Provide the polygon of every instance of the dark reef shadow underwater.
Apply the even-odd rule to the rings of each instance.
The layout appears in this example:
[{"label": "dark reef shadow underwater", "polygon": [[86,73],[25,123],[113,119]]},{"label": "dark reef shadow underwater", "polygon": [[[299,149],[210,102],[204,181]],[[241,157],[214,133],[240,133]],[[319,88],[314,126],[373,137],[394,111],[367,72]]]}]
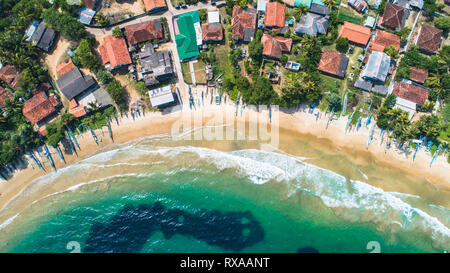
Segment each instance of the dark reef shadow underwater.
[{"label": "dark reef shadow underwater", "polygon": [[106,224],[97,223],[92,226],[83,251],[88,252],[98,252],[103,253],[107,252],[122,253],[139,252],[154,232],[161,231],[167,240],[176,234],[191,236],[208,244],[218,246],[224,249],[238,252],[263,240],[264,236],[264,229],[250,211],[240,212],[223,212],[216,210],[208,210],[204,209],[192,214],[179,209],[167,209],[159,201],[151,205],[140,205],[136,208],[128,204],[122,209]]}]

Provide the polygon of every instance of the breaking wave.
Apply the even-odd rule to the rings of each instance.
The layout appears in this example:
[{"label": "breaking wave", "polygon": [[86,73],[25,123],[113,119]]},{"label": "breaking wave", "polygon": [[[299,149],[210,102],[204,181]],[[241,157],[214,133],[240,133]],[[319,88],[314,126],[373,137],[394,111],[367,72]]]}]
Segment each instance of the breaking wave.
[{"label": "breaking wave", "polygon": [[[348,221],[372,223],[380,230],[388,230],[393,234],[404,231],[420,232],[426,234],[433,240],[433,246],[444,249],[450,245],[450,231],[445,220],[441,223],[439,215],[432,215],[408,203],[401,193],[387,192],[382,189],[360,181],[346,179],[344,176],[308,163],[302,158],[280,153],[249,149],[226,152],[205,148],[188,146],[168,147],[161,147],[142,142],[128,144],[111,151],[103,152],[35,180],[27,187],[36,187],[49,184],[58,177],[65,176],[70,176],[82,170],[88,179],[55,194],[77,190],[83,185],[105,181],[112,181],[117,178],[151,175],[153,170],[150,166],[166,167],[158,170],[164,174],[184,170],[208,168],[216,172],[230,171],[256,185],[261,185],[269,182],[276,183],[285,183],[289,189],[289,197],[299,193],[304,193],[319,199],[321,203],[332,210],[338,216]],[[88,175],[105,168],[115,168],[125,172],[101,177],[92,177]],[[441,212],[444,218],[449,215],[449,210],[440,206],[436,214]],[[132,167],[147,166],[147,173],[138,173]],[[11,223],[18,216],[15,215],[1,224],[0,229]]]}]

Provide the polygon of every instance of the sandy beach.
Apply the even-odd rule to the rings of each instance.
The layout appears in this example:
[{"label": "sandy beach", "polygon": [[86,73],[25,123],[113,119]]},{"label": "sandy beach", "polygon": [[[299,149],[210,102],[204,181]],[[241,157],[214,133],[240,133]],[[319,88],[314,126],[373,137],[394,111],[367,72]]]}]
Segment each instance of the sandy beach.
[{"label": "sandy beach", "polygon": [[[386,135],[382,145],[380,145],[380,131],[377,127],[373,134],[373,139],[367,151],[366,144],[370,130],[374,121],[367,128],[363,125],[357,132],[354,128],[345,133],[344,129],[347,122],[347,117],[338,119],[334,118],[326,130],[326,125],[329,115],[324,118],[324,113],[320,113],[319,120],[305,109],[301,108],[297,111],[284,109],[279,110],[279,127],[284,129],[294,131],[302,137],[314,137],[328,140],[340,153],[344,153],[355,162],[361,159],[361,154],[374,157],[376,161],[405,171],[415,176],[424,177],[435,186],[445,190],[450,190],[450,165],[446,162],[446,158],[442,156],[438,157],[430,168],[431,155],[422,149],[417,154],[415,161],[412,160],[414,151],[399,150],[392,141],[391,147],[385,152]],[[172,113],[146,112],[144,116],[138,117],[134,120],[130,115],[119,119],[119,126],[114,120],[111,124],[114,141],[109,138],[107,126],[95,131],[100,141],[97,147],[89,131],[76,137],[82,150],[77,150],[77,155],[65,155],[66,165],[55,154],[54,156],[57,170],[100,152],[113,148],[115,144],[125,143],[145,136],[161,134],[170,134],[174,123],[182,118],[190,117],[194,113],[203,113],[202,125],[198,124],[193,127],[211,124],[209,119],[219,112],[225,110],[234,112],[235,106],[228,103],[228,105],[206,105],[194,111],[185,106],[184,110],[173,111]],[[45,161],[45,171],[30,167],[16,172],[12,179],[0,182],[0,207],[2,208],[13,198],[35,179],[53,171]],[[268,115],[267,111],[263,111],[257,115],[266,120]],[[243,112],[244,117],[250,114],[249,109],[245,108]]]}]

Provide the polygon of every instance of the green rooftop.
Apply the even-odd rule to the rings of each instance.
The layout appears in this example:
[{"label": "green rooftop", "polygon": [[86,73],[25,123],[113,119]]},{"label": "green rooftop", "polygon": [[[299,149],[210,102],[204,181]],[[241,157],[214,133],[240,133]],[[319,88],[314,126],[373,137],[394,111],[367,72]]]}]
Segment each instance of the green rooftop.
[{"label": "green rooftop", "polygon": [[323,1],[321,0],[294,0],[294,5],[295,7],[304,6],[309,9],[312,3],[320,5],[325,5]]},{"label": "green rooftop", "polygon": [[178,53],[180,60],[188,59],[196,56],[200,55],[196,39],[196,34],[193,23],[197,22],[201,22],[197,11],[191,12],[179,15],[178,20],[177,18],[177,23],[179,34],[176,35],[175,38]]}]

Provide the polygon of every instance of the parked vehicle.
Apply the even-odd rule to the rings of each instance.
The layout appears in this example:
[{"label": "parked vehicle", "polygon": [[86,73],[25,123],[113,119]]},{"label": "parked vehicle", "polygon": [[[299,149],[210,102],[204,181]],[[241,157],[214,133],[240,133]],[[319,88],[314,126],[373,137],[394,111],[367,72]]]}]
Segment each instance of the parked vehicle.
[{"label": "parked vehicle", "polygon": [[180,5],[176,5],[175,7],[176,9],[180,9]]},{"label": "parked vehicle", "polygon": [[216,95],[216,105],[220,105],[221,99],[220,95]]},{"label": "parked vehicle", "polygon": [[181,8],[186,9],[187,9],[187,5],[186,4],[182,4],[181,7]]}]

